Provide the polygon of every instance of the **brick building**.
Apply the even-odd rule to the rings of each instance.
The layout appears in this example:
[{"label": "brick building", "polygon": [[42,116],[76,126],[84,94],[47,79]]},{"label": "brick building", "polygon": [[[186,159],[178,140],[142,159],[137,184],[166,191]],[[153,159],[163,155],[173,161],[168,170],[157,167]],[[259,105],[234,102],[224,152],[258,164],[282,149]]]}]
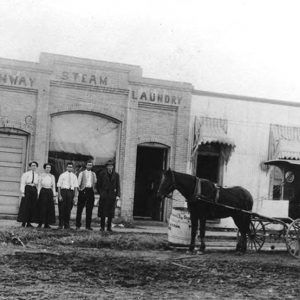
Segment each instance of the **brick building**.
[{"label": "brick building", "polygon": [[142,69],[137,66],[99,61],[42,53],[39,63],[0,59],[0,214],[16,214],[18,210],[20,176],[25,171],[30,160],[38,160],[40,172],[44,162],[50,161],[55,167],[56,176],[63,171],[66,161],[74,161],[77,171],[81,168],[83,162],[90,158],[94,159],[96,170],[100,170],[108,159],[114,159],[121,178],[122,200],[121,215],[127,219],[137,216],[165,221],[171,205],[167,202],[160,206],[155,205],[152,191],[156,184],[157,172],[168,166],[183,172],[187,172],[190,155],[189,142],[192,88],[191,84],[151,79],[142,77]]}]

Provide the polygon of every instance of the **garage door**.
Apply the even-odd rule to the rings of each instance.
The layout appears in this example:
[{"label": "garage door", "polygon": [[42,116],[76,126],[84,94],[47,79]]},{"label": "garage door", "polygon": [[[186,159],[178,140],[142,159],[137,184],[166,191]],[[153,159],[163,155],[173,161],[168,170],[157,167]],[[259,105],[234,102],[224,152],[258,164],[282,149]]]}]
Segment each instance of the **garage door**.
[{"label": "garage door", "polygon": [[0,214],[17,214],[18,210],[20,191],[20,180],[21,176],[24,171],[26,155],[26,143],[27,137],[23,135],[0,133]]}]

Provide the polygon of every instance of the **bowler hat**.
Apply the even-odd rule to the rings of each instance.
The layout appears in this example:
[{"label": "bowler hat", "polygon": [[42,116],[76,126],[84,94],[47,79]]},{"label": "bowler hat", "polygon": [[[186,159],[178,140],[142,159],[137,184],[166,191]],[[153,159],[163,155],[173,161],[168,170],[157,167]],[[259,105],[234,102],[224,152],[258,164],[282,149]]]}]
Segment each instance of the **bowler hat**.
[{"label": "bowler hat", "polygon": [[113,160],[109,160],[106,162],[106,166],[112,165],[113,167],[114,165],[114,161]]}]

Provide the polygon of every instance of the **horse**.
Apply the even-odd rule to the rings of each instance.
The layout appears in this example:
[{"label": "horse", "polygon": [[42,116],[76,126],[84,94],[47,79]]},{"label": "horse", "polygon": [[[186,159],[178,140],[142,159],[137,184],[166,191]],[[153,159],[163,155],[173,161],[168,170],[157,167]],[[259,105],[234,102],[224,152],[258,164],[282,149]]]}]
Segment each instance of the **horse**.
[{"label": "horse", "polygon": [[250,231],[249,227],[251,219],[251,215],[240,210],[248,211],[252,211],[253,199],[249,191],[244,188],[239,186],[229,187],[228,188],[218,187],[211,181],[187,174],[181,173],[169,169],[162,174],[159,187],[157,193],[157,197],[162,200],[166,196],[171,194],[174,190],[178,190],[186,200],[190,214],[191,224],[191,240],[189,248],[190,253],[194,253],[195,245],[195,239],[198,229],[200,219],[200,246],[199,250],[203,252],[205,249],[205,234],[206,220],[208,219],[232,217],[241,234],[236,246],[236,250],[240,252],[246,252],[247,246],[247,235]]}]

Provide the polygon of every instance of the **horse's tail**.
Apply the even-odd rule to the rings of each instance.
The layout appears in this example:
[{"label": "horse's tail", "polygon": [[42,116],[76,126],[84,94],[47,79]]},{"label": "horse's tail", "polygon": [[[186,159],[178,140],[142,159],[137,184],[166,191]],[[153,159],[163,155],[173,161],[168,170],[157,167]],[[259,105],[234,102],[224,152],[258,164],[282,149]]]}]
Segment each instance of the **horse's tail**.
[{"label": "horse's tail", "polygon": [[253,204],[254,203],[253,198],[251,194],[248,190],[244,189],[245,191],[246,196],[245,198],[246,210],[250,211],[252,210]]}]

